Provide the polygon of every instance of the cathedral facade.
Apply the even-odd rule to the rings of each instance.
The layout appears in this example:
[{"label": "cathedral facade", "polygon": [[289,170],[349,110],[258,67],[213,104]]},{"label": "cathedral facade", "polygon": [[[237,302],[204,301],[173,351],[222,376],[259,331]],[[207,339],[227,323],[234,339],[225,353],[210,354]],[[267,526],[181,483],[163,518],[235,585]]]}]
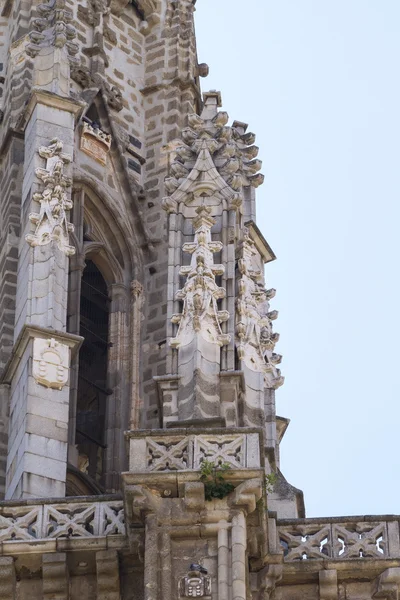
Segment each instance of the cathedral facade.
[{"label": "cathedral facade", "polygon": [[256,223],[256,188],[264,182],[255,137],[246,123],[228,118],[218,91],[201,92],[200,79],[208,75],[208,66],[198,62],[194,26],[195,0],[1,0],[0,29],[0,596],[2,600],[171,600],[194,597],[210,600],[365,600],[383,598],[397,600],[400,581],[399,518],[390,516],[306,519],[302,492],[286,481],[280,469],[279,447],[289,422],[275,413],[275,392],[283,384],[274,323],[279,313],[270,305],[276,293],[265,282],[265,266],[276,257]]}]

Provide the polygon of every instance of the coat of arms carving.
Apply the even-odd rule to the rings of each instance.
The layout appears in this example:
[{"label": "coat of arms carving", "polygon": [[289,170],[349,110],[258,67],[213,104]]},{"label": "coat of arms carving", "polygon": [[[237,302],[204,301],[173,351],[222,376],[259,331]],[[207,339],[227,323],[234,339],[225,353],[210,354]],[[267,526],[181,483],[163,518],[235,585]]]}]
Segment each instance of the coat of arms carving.
[{"label": "coat of arms carving", "polygon": [[36,381],[46,387],[61,390],[68,381],[69,374],[70,350],[68,346],[59,342],[53,338],[49,339],[38,338],[34,338],[33,343],[33,376]]},{"label": "coat of arms carving", "polygon": [[179,581],[179,596],[182,598],[198,598],[211,597],[211,578],[204,573],[208,572],[200,566],[201,570],[197,570],[191,569],[186,576],[181,578]]}]

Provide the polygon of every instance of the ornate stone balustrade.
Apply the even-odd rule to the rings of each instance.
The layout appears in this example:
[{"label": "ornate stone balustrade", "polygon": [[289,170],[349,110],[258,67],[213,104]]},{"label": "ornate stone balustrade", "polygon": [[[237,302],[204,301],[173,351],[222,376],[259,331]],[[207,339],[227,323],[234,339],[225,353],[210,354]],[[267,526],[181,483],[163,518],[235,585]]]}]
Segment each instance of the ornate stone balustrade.
[{"label": "ornate stone balustrade", "polygon": [[[73,498],[57,501],[44,501],[40,500],[0,503],[0,541],[1,553],[11,555],[24,552],[26,547],[30,553],[36,551],[42,552],[53,551],[60,548],[73,550],[75,545],[80,549],[84,548],[87,541],[90,545],[107,546],[107,539],[115,538],[116,545],[124,545],[125,535],[124,512],[122,500],[102,499],[96,502]],[[103,538],[104,544],[98,539]]]},{"label": "ornate stone balustrade", "polygon": [[191,470],[199,470],[204,459],[217,464],[227,463],[231,469],[259,469],[262,465],[260,454],[260,430],[256,429],[218,429],[212,430],[172,429],[170,430],[148,431],[139,433],[133,432],[128,432],[130,447],[130,471],[140,473],[163,472],[171,472]]},{"label": "ornate stone balustrade", "polygon": [[341,517],[325,519],[310,519],[284,520],[278,521],[278,537],[280,544],[283,549],[285,562],[321,559],[341,560],[356,559],[392,559],[400,557],[399,527],[400,517],[396,516],[373,517]]}]

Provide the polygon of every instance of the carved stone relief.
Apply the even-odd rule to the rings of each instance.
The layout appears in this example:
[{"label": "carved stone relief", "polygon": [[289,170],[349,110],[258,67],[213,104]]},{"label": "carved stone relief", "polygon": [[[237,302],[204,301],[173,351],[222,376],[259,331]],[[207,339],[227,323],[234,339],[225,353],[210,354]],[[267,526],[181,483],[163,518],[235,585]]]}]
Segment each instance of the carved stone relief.
[{"label": "carved stone relief", "polygon": [[67,213],[73,206],[66,191],[72,184],[71,179],[64,176],[64,166],[72,161],[72,156],[63,153],[63,142],[55,137],[47,147],[40,147],[38,151],[39,155],[46,160],[46,168],[36,168],[35,174],[45,185],[44,191],[33,194],[33,199],[40,204],[40,213],[31,213],[28,218],[35,226],[35,233],[26,235],[26,241],[33,247],[46,245],[52,241],[56,242],[60,250],[68,256],[75,254],[75,248],[69,245],[69,232],[73,231],[73,225],[68,221]]},{"label": "carved stone relief", "polygon": [[111,135],[104,132],[100,128],[95,128],[88,123],[84,122],[83,125],[83,129],[81,135],[80,146],[81,150],[93,158],[105,167],[107,162],[107,158],[111,145]]},{"label": "carved stone relief", "polygon": [[53,338],[48,339],[34,338],[33,343],[33,376],[36,382],[46,387],[61,390],[68,381],[69,376],[70,354],[70,350],[68,346],[60,343]]},{"label": "carved stone relief", "polygon": [[183,289],[179,290],[176,297],[183,302],[183,313],[173,315],[172,322],[180,325],[176,337],[171,340],[171,347],[178,348],[190,343],[196,334],[202,335],[205,340],[222,346],[229,343],[231,337],[222,333],[221,323],[228,320],[229,314],[226,310],[218,310],[218,301],[225,297],[225,289],[217,286],[215,277],[224,273],[224,265],[215,265],[213,259],[213,253],[218,252],[222,249],[222,243],[211,241],[211,228],[216,221],[210,216],[211,209],[203,206],[196,210],[198,216],[194,219],[195,237],[194,242],[184,244],[183,251],[192,255],[190,266],[181,267],[180,274],[188,276]]},{"label": "carved stone relief", "polygon": [[239,269],[241,276],[238,287],[236,330],[236,345],[239,359],[243,361],[250,370],[264,373],[266,387],[278,388],[284,382],[276,365],[281,361],[281,356],[274,353],[274,347],[279,338],[278,334],[272,332],[272,320],[276,319],[278,315],[277,311],[269,311],[269,301],[275,294],[275,290],[266,290],[263,284],[263,275],[261,271],[253,269],[252,258],[258,254],[253,241],[246,230],[242,247],[242,256],[239,262]]},{"label": "carved stone relief", "polygon": [[76,30],[71,24],[73,16],[72,12],[66,8],[66,0],[49,0],[47,3],[39,4],[36,9],[40,16],[32,21],[33,29],[29,34],[30,42],[26,47],[26,51],[28,55],[34,58],[39,53],[42,48],[53,46],[57,48],[66,48],[70,60],[74,61],[79,48],[78,44],[72,41],[76,36]]},{"label": "carved stone relief", "polygon": [[200,571],[193,570],[188,572],[188,575],[180,579],[179,584],[179,596],[185,598],[202,597],[206,597],[211,596],[211,578],[207,575],[202,574]]},{"label": "carved stone relief", "polygon": [[170,167],[170,175],[165,181],[165,188],[170,195],[163,199],[163,208],[169,212],[176,212],[178,204],[182,202],[186,204],[191,201],[191,195],[213,195],[227,203],[229,209],[240,209],[242,202],[242,189],[247,186],[258,187],[264,180],[264,176],[258,173],[262,164],[257,158],[259,148],[254,145],[255,138],[254,134],[245,132],[246,125],[236,122],[231,127],[227,125],[229,118],[227,113],[223,111],[216,112],[220,101],[218,92],[205,93],[205,107],[202,115],[192,114],[188,116],[189,126],[182,131],[183,143],[174,150]]}]

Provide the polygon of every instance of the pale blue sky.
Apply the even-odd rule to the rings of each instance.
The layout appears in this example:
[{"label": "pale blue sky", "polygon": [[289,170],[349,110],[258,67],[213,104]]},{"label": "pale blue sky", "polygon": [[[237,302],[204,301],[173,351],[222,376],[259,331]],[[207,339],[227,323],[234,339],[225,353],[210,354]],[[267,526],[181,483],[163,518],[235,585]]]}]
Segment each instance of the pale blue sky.
[{"label": "pale blue sky", "polygon": [[258,223],[279,259],[267,268],[268,286],[278,289],[272,307],[281,311],[274,328],[282,335],[277,351],[283,354],[282,371],[287,381],[277,394],[277,413],[292,420],[282,444],[282,470],[289,482],[304,490],[307,516],[400,513],[399,442],[400,409],[399,356],[400,332],[399,303],[400,82],[399,77],[400,39],[400,0],[198,0],[196,14],[199,60],[210,65],[210,76],[202,81],[203,89],[221,89],[224,106],[231,118],[247,122],[256,135],[266,181],[258,191]]}]

